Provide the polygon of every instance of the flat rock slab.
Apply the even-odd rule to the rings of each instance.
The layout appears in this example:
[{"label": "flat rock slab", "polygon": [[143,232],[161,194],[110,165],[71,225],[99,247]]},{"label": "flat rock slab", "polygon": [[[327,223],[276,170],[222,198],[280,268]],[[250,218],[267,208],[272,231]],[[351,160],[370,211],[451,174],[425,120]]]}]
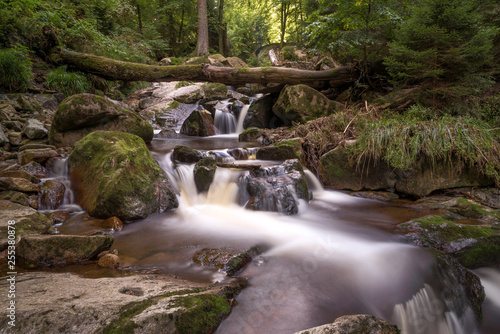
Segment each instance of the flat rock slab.
[{"label": "flat rock slab", "polygon": [[20,261],[28,268],[37,267],[42,267],[56,265],[63,265],[81,262],[93,259],[101,252],[109,249],[114,242],[114,238],[110,236],[85,236],[63,235],[46,235],[42,236],[29,236],[23,237],[17,246],[17,255]]},{"label": "flat rock slab", "polygon": [[[230,312],[230,307],[226,297],[233,287],[224,285],[213,287],[207,284],[195,283],[160,275],[137,275],[124,277],[91,279],[68,273],[33,272],[20,274],[16,277],[16,333],[101,333],[113,330],[117,332],[138,333],[172,333],[177,330],[184,333],[205,333],[212,332],[224,316]],[[0,281],[0,289],[7,292],[9,283],[6,279]],[[8,328],[8,317],[1,317],[0,327],[4,329]],[[7,293],[0,294],[0,303],[8,306]],[[191,327],[195,322],[199,327]]]}]

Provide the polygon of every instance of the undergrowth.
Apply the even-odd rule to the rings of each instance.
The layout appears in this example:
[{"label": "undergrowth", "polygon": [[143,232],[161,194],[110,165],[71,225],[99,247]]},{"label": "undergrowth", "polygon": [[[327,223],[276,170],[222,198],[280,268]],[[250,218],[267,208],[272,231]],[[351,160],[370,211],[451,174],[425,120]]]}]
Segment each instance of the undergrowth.
[{"label": "undergrowth", "polygon": [[392,114],[388,117],[384,117],[372,123],[367,123],[366,129],[359,134],[354,150],[358,165],[365,161],[385,161],[395,168],[409,168],[421,158],[427,158],[434,166],[438,160],[446,162],[459,169],[465,166],[475,167],[485,174],[494,178],[496,183],[500,185],[500,147],[498,131],[494,129],[486,122],[466,116],[455,117],[446,115],[440,117],[430,118],[430,110],[415,105],[403,115]]},{"label": "undergrowth", "polygon": [[22,46],[18,45],[14,48],[2,49],[0,51],[0,86],[11,91],[26,91],[30,86],[33,80],[32,69],[32,64],[29,55],[29,50]]},{"label": "undergrowth", "polygon": [[62,93],[66,96],[82,93],[90,92],[91,85],[85,76],[74,72],[68,72],[66,66],[61,66],[54,70],[49,73],[46,78],[46,85],[49,89],[56,90]]},{"label": "undergrowth", "polygon": [[366,120],[364,117],[360,117],[354,110],[347,109],[342,112],[310,121],[305,124],[297,125],[291,132],[289,138],[298,137],[304,138],[303,150],[305,154],[306,163],[309,168],[316,170],[321,156],[337,146],[342,142],[348,139],[352,139],[356,136],[360,129],[364,128]]}]

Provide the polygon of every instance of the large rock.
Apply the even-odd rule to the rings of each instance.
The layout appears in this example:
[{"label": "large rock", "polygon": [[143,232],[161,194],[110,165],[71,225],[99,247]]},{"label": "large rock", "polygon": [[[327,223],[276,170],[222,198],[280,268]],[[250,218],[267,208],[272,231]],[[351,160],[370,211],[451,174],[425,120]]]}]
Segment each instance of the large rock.
[{"label": "large rock", "polygon": [[436,215],[432,215],[410,221],[399,226],[397,232],[403,234],[403,240],[413,243],[420,247],[431,248],[438,250],[451,255],[458,259],[463,266],[472,269],[485,266],[494,266],[500,264],[500,231],[490,226],[481,226],[456,223],[441,216]]},{"label": "large rock", "polygon": [[189,147],[180,145],[176,145],[174,148],[173,152],[172,157],[175,162],[188,163],[195,163],[206,157],[207,156],[203,153],[199,151]]},{"label": "large rock", "polygon": [[202,91],[204,99],[208,100],[221,99],[221,100],[227,98],[227,86],[221,83],[206,83],[202,85]]},{"label": "large rock", "polygon": [[43,268],[47,266],[72,264],[93,259],[101,252],[109,249],[112,245],[114,241],[114,237],[101,235],[95,236],[52,235],[44,236],[23,236],[16,249],[16,253],[21,263],[27,268]]},{"label": "large rock", "polygon": [[364,189],[373,190],[393,190],[395,183],[395,177],[391,168],[385,163],[379,163],[377,166],[369,165],[358,167],[351,161],[349,151],[341,147],[338,147],[325,154],[320,158],[320,163],[318,168],[319,176],[324,185],[337,189],[345,189],[357,191]]},{"label": "large rock", "polygon": [[239,200],[241,205],[245,205],[246,208],[258,211],[274,211],[289,215],[297,214],[299,207],[298,199],[302,199],[309,201],[310,195],[307,183],[302,166],[298,159],[293,159],[284,161],[281,165],[264,168],[260,170],[253,170],[248,174],[240,178],[240,189]]},{"label": "large rock", "polygon": [[40,195],[40,206],[42,210],[54,210],[58,208],[63,202],[66,188],[62,182],[55,180],[46,180],[41,188]]},{"label": "large rock", "polygon": [[250,106],[246,116],[243,122],[243,126],[245,129],[250,127],[263,128],[274,128],[279,124],[275,124],[276,117],[274,115],[272,110],[273,106],[276,101],[276,97],[272,95],[266,95],[253,102]]},{"label": "large rock", "polygon": [[[34,272],[19,274],[16,278],[16,299],[20,301],[16,306],[16,333],[133,333],[137,334],[156,333],[172,334],[188,333],[192,334],[213,333],[221,322],[231,311],[230,301],[242,287],[226,284],[194,283],[170,277],[150,274],[110,278],[85,278],[75,274],[67,273]],[[1,328],[7,329],[10,319],[4,315],[0,320]],[[8,293],[2,293],[0,297],[0,304],[9,305]],[[8,281],[4,279],[0,283],[1,291],[8,291]]]},{"label": "large rock", "polygon": [[146,142],[150,142],[154,135],[152,126],[138,115],[131,111],[106,98],[90,94],[79,94],[68,97],[60,104],[57,110],[53,120],[49,135],[49,140],[51,144],[59,147],[74,146],[76,142],[90,133],[99,130],[127,132],[139,136]]},{"label": "large rock", "polygon": [[142,139],[134,135],[125,133],[97,131],[90,134],[78,142],[70,156],[68,162],[70,174],[80,205],[93,216],[99,218],[108,218],[114,216],[126,221],[144,218],[153,213],[172,209],[178,207],[178,201],[164,172],[154,160]]},{"label": "large rock", "polygon": [[46,161],[51,158],[55,157],[59,155],[55,150],[48,148],[44,148],[40,149],[26,149],[19,152],[18,159],[18,163],[21,165],[25,165],[33,161],[35,162],[42,163]]},{"label": "large rock", "polygon": [[7,245],[7,241],[9,221],[15,221],[16,233],[16,237],[20,237],[26,235],[47,233],[51,226],[50,220],[42,214],[38,213],[35,209],[5,200],[0,200],[0,251],[6,249]]},{"label": "large rock", "polygon": [[256,158],[260,160],[278,160],[297,159],[302,160],[302,140],[299,138],[293,138],[295,139],[285,140],[281,141],[273,145],[259,148],[256,154]]},{"label": "large rock", "polygon": [[48,136],[48,131],[41,122],[35,119],[29,119],[25,124],[22,131],[23,134],[30,139],[42,139]]},{"label": "large rock", "polygon": [[302,84],[300,85],[289,86],[283,89],[277,101],[272,108],[273,113],[281,119],[285,125],[290,125],[294,122],[303,123],[310,120],[329,115],[335,112],[335,104],[322,94],[311,87]]},{"label": "large rock", "polygon": [[427,196],[435,190],[442,189],[446,189],[470,186],[470,187],[483,186],[489,186],[494,184],[493,180],[480,173],[476,169],[466,166],[460,167],[460,161],[454,161],[451,163],[443,161],[437,161],[433,164],[425,159],[421,159],[411,168],[404,170],[399,169],[395,171],[397,181],[396,186],[397,191],[403,193],[420,197]]},{"label": "large rock", "polygon": [[190,115],[184,122],[181,128],[180,133],[190,136],[197,136],[201,137],[212,136],[216,134],[215,127],[213,123],[212,115],[208,111],[204,110],[194,110]]},{"label": "large rock", "polygon": [[418,197],[424,197],[436,190],[470,186],[487,186],[492,184],[493,180],[466,166],[461,169],[452,167],[449,162],[436,161],[433,165],[424,159],[420,160],[409,169],[396,169],[389,166],[385,161],[369,161],[358,166],[351,158],[352,154],[349,149],[340,146],[322,155],[318,170],[322,182],[326,185],[338,189],[345,189],[357,191],[362,190],[388,190]]},{"label": "large rock", "polygon": [[9,190],[23,192],[34,192],[36,193],[40,191],[40,185],[32,183],[24,178],[12,177],[0,177],[0,190]]},{"label": "large rock", "polygon": [[216,160],[212,157],[208,157],[203,159],[202,159],[195,164],[194,171],[194,179],[196,187],[199,192],[208,192],[209,188],[213,181],[217,167]]},{"label": "large rock", "polygon": [[294,334],[399,334],[400,332],[397,326],[374,316],[361,314],[363,315],[347,315],[337,318],[333,323],[308,329],[303,331],[297,332]]}]

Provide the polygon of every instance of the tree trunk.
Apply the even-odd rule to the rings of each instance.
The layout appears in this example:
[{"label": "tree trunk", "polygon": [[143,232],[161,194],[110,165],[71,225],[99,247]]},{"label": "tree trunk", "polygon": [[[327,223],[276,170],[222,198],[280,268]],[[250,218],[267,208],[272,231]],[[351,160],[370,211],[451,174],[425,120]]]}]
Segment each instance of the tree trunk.
[{"label": "tree trunk", "polygon": [[224,56],[226,56],[225,43],[224,41],[225,35],[224,12],[224,0],[219,0],[219,14],[218,20],[219,26],[218,32],[219,34],[219,53]]},{"label": "tree trunk", "polygon": [[205,55],[209,53],[209,42],[208,27],[207,4],[207,0],[197,0],[198,6],[198,32],[196,52],[196,56],[201,56]]},{"label": "tree trunk", "polygon": [[138,18],[138,23],[139,31],[142,35],[143,31],[143,26],[142,21],[141,8],[139,4],[137,2],[136,6]]},{"label": "tree trunk", "polygon": [[274,67],[241,68],[221,67],[211,66],[206,64],[196,65],[160,66],[119,61],[99,56],[70,51],[60,48],[54,48],[50,57],[53,62],[73,66],[79,70],[111,80],[161,82],[181,81],[216,82],[228,84],[238,84],[255,83],[266,84],[270,83],[303,84],[318,88],[329,86],[336,87],[352,82],[355,75],[351,73],[351,67],[342,67],[334,69],[321,71],[311,71],[288,68]]}]

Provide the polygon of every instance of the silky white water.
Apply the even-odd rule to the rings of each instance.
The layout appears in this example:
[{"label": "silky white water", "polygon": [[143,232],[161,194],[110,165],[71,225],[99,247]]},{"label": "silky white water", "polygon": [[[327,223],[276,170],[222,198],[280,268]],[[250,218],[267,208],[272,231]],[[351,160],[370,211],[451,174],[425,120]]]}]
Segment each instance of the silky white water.
[{"label": "silky white water", "polygon": [[[244,248],[257,244],[265,244],[269,249],[238,275],[249,278],[250,287],[246,288],[237,299],[238,305],[218,329],[217,333],[289,333],[333,321],[335,317],[347,313],[367,313],[398,323],[405,333],[458,333],[472,333],[476,327],[475,319],[468,313],[460,317],[451,310],[446,309],[446,303],[432,292],[432,288],[426,281],[433,278],[429,268],[433,258],[425,252],[415,247],[394,242],[390,236],[355,223],[351,224],[331,216],[343,206],[351,206],[360,209],[371,201],[323,189],[315,177],[307,171],[307,176],[314,192],[314,199],[309,205],[303,202],[297,216],[285,216],[277,213],[251,211],[237,205],[238,179],[245,171],[218,168],[213,182],[208,193],[197,194],[193,173],[194,165],[180,165],[166,168],[177,180],[180,191],[180,205],[173,217],[169,216],[162,220],[163,227],[177,235],[187,235],[201,242],[201,246],[239,245]],[[413,318],[429,322],[425,326],[411,327]],[[221,275],[213,274],[214,281],[224,279]],[[439,301],[442,308],[432,309]]]}]

